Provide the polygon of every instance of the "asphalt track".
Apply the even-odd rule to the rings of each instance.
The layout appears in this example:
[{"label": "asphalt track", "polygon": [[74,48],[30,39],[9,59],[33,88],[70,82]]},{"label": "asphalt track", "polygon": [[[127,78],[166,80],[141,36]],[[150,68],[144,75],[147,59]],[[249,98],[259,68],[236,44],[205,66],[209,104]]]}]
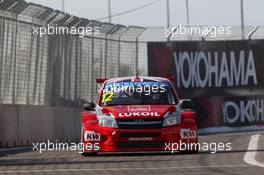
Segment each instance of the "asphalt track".
[{"label": "asphalt track", "polygon": [[200,143],[225,142],[223,143],[232,142],[232,151],[223,151],[213,154],[208,151],[202,151],[197,154],[187,154],[155,153],[136,153],[103,154],[91,157],[82,157],[77,152],[69,151],[53,151],[45,152],[41,154],[36,151],[23,151],[15,154],[13,151],[0,151],[0,174],[17,174],[21,175],[28,174],[30,175],[35,174],[61,174],[65,175],[70,174],[87,174],[91,175],[108,174],[122,175],[129,174],[143,175],[152,174],[150,175],[159,174],[204,174],[211,174],[215,175],[220,174],[229,174],[233,175],[240,174],[246,174],[263,175],[264,169],[264,131],[259,132],[248,132],[199,136]]}]

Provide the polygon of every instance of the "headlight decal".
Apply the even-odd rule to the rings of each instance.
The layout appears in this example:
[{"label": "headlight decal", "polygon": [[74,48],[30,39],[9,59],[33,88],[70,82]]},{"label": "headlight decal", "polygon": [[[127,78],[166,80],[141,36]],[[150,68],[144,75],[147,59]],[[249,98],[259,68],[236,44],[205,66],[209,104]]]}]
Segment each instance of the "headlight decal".
[{"label": "headlight decal", "polygon": [[114,128],[118,128],[116,120],[113,116],[109,114],[104,114],[106,115],[97,115],[98,121],[100,126],[104,126]]},{"label": "headlight decal", "polygon": [[175,112],[170,112],[170,111],[165,114],[164,116],[164,120],[163,125],[164,127],[178,124],[181,122],[181,110],[179,110],[179,107],[177,107]]}]

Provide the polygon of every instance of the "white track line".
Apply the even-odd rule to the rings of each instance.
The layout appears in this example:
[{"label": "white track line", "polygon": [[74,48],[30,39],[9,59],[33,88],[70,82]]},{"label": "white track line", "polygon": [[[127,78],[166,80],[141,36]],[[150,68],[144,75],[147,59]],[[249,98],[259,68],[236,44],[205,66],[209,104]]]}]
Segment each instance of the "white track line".
[{"label": "white track line", "polygon": [[259,141],[260,134],[255,134],[257,135],[252,135],[248,146],[248,150],[244,156],[244,161],[249,164],[252,165],[262,167],[264,168],[264,163],[260,163],[256,161],[255,157],[257,153],[258,143],[258,139]]},{"label": "white track line", "polygon": [[251,165],[242,164],[238,164],[236,165],[216,165],[198,166],[190,166],[172,167],[149,167],[148,169],[148,167],[122,168],[104,168],[86,169],[58,169],[50,170],[46,169],[42,170],[17,170],[11,171],[13,170],[5,171],[0,171],[0,174],[15,173],[33,173],[52,172],[72,172],[91,171],[113,171],[132,170],[160,170],[179,169],[190,169],[209,168],[226,168],[243,167],[247,167]]}]

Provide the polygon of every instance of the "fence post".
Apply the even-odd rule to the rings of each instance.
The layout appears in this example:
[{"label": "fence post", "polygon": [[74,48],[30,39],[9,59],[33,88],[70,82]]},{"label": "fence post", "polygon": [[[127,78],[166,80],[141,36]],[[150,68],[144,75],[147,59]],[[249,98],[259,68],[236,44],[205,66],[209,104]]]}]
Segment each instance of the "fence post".
[{"label": "fence post", "polygon": [[2,103],[3,94],[2,93],[2,88],[3,90],[4,86],[2,86],[2,74],[3,76],[2,69],[3,60],[4,46],[4,40],[5,36],[4,38],[5,34],[4,36],[5,30],[5,11],[4,9],[3,16],[1,17],[2,19],[2,28],[0,29],[1,31],[0,36],[1,48],[0,48],[1,50],[0,55],[1,53],[0,58],[0,103]]},{"label": "fence post", "polygon": [[[15,29],[15,34],[14,39],[15,37],[14,46],[14,68],[13,73],[14,71],[13,78],[13,85],[12,89],[13,87],[12,92],[13,90],[12,95],[12,104],[15,104],[16,98],[16,87],[15,89],[16,83],[16,68],[17,60],[16,56],[17,46],[17,32],[18,18],[18,14],[16,14],[16,19],[15,24],[16,22]],[[13,39],[12,37],[12,41],[13,43]],[[12,53],[11,55],[13,55]]]},{"label": "fence post", "polygon": [[136,75],[137,77],[139,73],[138,66],[139,53],[137,52],[139,52],[138,45],[138,37],[136,37],[136,58],[135,63],[136,61],[135,66],[136,71]]},{"label": "fence post", "polygon": [[90,88],[91,86],[91,101],[94,101],[94,94],[93,96],[94,92],[94,89],[93,91],[94,87],[94,81],[95,83],[94,78],[94,36],[92,36],[92,49],[90,50],[92,50],[91,65],[91,70],[92,68],[91,75],[92,80],[91,83],[92,81]]},{"label": "fence post", "polygon": [[139,45],[138,47],[139,43],[139,38],[142,33],[147,29],[143,28],[144,29],[140,32],[138,33],[140,34],[136,35],[136,66],[135,64],[136,68],[136,76],[139,76],[139,65],[138,67],[139,61]]},{"label": "fence post", "polygon": [[105,70],[104,71],[105,75],[104,73],[104,77],[101,78],[107,78],[107,68],[108,68],[107,64],[108,50],[108,33],[104,34],[106,35],[105,40],[105,56],[104,54],[105,58],[104,65],[105,63],[104,68]]},{"label": "fence post", "polygon": [[120,76],[121,72],[120,74],[121,70],[120,72],[121,60],[121,35],[119,35],[118,40],[118,57],[117,61],[118,69],[118,77],[120,77]]}]

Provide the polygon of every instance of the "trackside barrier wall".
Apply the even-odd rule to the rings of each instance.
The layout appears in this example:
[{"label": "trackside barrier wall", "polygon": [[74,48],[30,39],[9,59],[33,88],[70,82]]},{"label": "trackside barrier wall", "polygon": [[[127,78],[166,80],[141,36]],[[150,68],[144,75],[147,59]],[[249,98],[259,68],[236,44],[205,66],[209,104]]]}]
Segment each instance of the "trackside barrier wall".
[{"label": "trackside barrier wall", "polygon": [[0,105],[0,147],[28,146],[32,146],[32,143],[36,143],[45,142],[48,140],[55,142],[78,142],[80,139],[80,131],[81,125],[80,118],[81,108],[60,107],[38,106],[9,105]]}]

